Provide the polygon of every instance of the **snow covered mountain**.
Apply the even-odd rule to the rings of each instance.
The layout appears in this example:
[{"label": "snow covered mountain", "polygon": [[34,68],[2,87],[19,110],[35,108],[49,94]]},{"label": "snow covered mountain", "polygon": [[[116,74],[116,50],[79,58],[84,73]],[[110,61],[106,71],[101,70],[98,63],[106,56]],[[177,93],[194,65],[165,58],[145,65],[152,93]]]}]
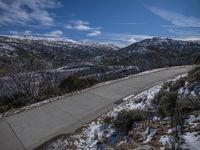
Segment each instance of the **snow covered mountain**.
[{"label": "snow covered mountain", "polygon": [[127,51],[129,53],[140,53],[151,52],[159,49],[161,51],[172,54],[173,55],[177,55],[181,53],[191,52],[197,52],[197,49],[199,52],[200,47],[200,43],[197,41],[187,41],[175,40],[166,38],[162,38],[156,37],[157,38],[147,39],[146,39],[142,41],[131,45],[123,49],[123,51]]},{"label": "snow covered mountain", "polygon": [[107,62],[108,64],[131,65],[139,66],[141,68],[146,69],[150,69],[158,67],[169,66],[180,65],[184,65],[193,63],[196,58],[200,55],[200,42],[198,41],[184,41],[176,40],[165,38],[154,38],[150,39],[146,39],[142,41],[133,44],[119,50],[114,54],[116,55],[110,55],[106,57],[104,57],[104,63]]},{"label": "snow covered mountain", "polygon": [[18,65],[22,66],[27,64],[31,60],[32,60],[41,67],[48,68],[52,68],[64,66],[70,63],[78,63],[93,62],[94,57],[100,57],[108,53],[113,52],[119,49],[119,47],[109,44],[104,43],[84,42],[77,42],[72,40],[66,39],[41,38],[33,37],[24,37],[0,36],[0,67],[7,71],[9,66]]},{"label": "snow covered mountain", "polygon": [[165,38],[158,38],[146,39],[142,41],[135,43],[124,48],[120,48],[114,45],[106,43],[100,43],[88,41],[83,41],[79,42],[68,39],[41,38],[26,36],[22,37],[14,36],[0,36],[0,68],[1,66],[0,74],[3,73],[9,72],[9,69],[14,66],[28,67],[31,65],[28,65],[30,61],[34,62],[35,66],[42,68],[49,69],[61,67],[69,65],[73,67],[73,64],[77,65],[86,64],[90,64],[96,66],[134,66],[138,67],[142,71],[159,67],[179,65],[184,65],[193,63],[196,58],[200,55],[200,42],[196,41],[184,41],[176,40]]}]

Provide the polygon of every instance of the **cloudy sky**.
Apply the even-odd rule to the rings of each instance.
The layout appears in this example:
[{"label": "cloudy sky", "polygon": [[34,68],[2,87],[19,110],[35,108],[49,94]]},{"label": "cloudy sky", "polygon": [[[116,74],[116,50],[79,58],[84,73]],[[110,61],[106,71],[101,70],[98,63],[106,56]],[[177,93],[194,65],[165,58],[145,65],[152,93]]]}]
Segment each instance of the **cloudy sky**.
[{"label": "cloudy sky", "polygon": [[0,34],[3,35],[9,34],[10,35],[22,35],[39,36],[59,38],[67,38],[75,40],[90,40],[102,42],[111,42],[120,45],[126,45],[147,38],[156,36],[165,37],[188,40],[200,40],[200,0],[0,0]]}]

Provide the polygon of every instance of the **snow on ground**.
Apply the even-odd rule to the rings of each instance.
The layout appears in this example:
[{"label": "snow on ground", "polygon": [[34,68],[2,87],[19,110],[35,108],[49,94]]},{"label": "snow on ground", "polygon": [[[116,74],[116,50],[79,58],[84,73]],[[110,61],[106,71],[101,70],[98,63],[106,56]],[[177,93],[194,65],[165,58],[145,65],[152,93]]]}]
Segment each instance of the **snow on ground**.
[{"label": "snow on ground", "polygon": [[188,88],[184,87],[181,87],[178,91],[178,93],[179,95],[184,97],[185,96],[189,95],[190,94],[190,90],[189,92]]},{"label": "snow on ground", "polygon": [[159,142],[162,143],[163,146],[170,146],[172,141],[170,136],[166,135],[162,135],[160,138]]},{"label": "snow on ground", "polygon": [[184,141],[183,148],[188,149],[186,148],[193,150],[199,150],[200,148],[200,129],[199,131],[200,123],[200,115],[188,115],[187,119],[185,119],[185,127],[189,129],[183,136],[184,137],[182,137]]},{"label": "snow on ground", "polygon": [[[102,138],[103,136],[107,137],[111,135],[111,134],[115,131],[111,129],[111,126],[102,124],[100,121],[100,120],[96,121],[94,121],[89,124],[88,125],[84,131],[83,129],[81,134],[79,134],[75,135],[71,138],[76,139],[76,146],[79,148],[89,149],[97,147],[96,146],[97,140],[103,139]],[[107,133],[105,134],[104,132],[106,129]]]},{"label": "snow on ground", "polygon": [[145,133],[147,136],[146,140],[142,143],[145,144],[151,141],[151,140],[156,133],[157,131],[158,130],[154,128],[150,128],[148,126],[145,132]]},{"label": "snow on ground", "polygon": [[112,117],[116,117],[116,116],[120,111],[124,110],[128,110],[141,109],[139,110],[145,109],[149,109],[151,106],[151,100],[154,98],[155,94],[159,92],[161,88],[163,83],[161,83],[157,85],[152,87],[151,88],[140,93],[135,96],[131,96],[130,99],[129,99],[125,101],[121,104],[115,107],[112,111],[108,112],[106,116]]},{"label": "snow on ground", "polygon": [[193,127],[195,127],[198,123],[199,125],[200,120],[200,116],[190,115],[188,116],[189,118],[184,121]]},{"label": "snow on ground", "polygon": [[183,138],[185,141],[184,148],[188,148],[192,150],[199,150],[200,148],[200,137],[198,133],[196,132],[192,132],[194,133],[187,132],[186,135],[183,136]]},{"label": "snow on ground", "polygon": [[9,45],[4,43],[0,43],[0,48],[5,49],[10,51],[14,51],[17,50],[13,47]]}]

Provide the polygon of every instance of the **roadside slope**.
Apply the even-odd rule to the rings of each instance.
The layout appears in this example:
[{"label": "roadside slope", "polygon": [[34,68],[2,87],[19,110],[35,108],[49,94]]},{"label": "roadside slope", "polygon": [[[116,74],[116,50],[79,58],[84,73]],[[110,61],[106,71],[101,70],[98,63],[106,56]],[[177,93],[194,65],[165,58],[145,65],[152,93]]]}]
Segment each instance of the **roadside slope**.
[{"label": "roadside slope", "polygon": [[135,76],[107,84],[106,85],[90,89],[86,91],[62,98],[61,100],[55,101],[27,111],[23,112],[4,118],[0,120],[0,141],[1,149],[4,150],[14,149],[19,150],[24,148],[28,149],[32,149],[36,147],[46,141],[60,134],[72,132],[86,123],[94,119],[101,114],[107,111],[116,104],[113,103],[129,95],[134,94],[139,92],[145,88],[160,81],[163,81],[181,74],[188,72],[191,66],[186,66],[184,67],[175,67],[166,69],[161,71],[153,72],[146,74]]}]

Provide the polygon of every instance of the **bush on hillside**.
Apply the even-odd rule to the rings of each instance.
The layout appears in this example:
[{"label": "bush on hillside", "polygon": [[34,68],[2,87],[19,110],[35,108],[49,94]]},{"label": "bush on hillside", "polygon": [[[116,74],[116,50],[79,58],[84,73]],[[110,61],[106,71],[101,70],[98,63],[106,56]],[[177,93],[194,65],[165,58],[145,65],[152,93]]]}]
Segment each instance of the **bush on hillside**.
[{"label": "bush on hillside", "polygon": [[177,92],[178,89],[182,87],[184,87],[185,83],[185,79],[184,78],[180,78],[180,79],[175,82],[176,83],[171,84],[170,89],[169,87],[170,91],[175,92]]},{"label": "bush on hillside", "polygon": [[8,103],[12,102],[12,98],[11,98],[7,96],[0,96],[0,106],[10,104]]},{"label": "bush on hillside", "polygon": [[172,84],[172,82],[164,82],[164,84],[162,86],[161,90],[166,90],[170,88]]},{"label": "bush on hillside", "polygon": [[80,79],[78,77],[74,76],[70,76],[66,78],[67,79],[62,80],[59,87],[61,87],[59,88],[65,91],[74,91],[80,88],[81,86]]},{"label": "bush on hillside", "polygon": [[67,79],[62,80],[59,86],[62,91],[65,92],[70,92],[83,89],[84,88],[86,88],[91,86],[95,84],[96,82],[97,84],[97,81],[93,79],[79,79],[78,77],[74,76],[70,76],[66,78]]},{"label": "bush on hillside", "polygon": [[29,103],[28,99],[27,98],[24,94],[19,93],[17,94],[12,95],[12,97],[2,96],[0,98],[0,113],[2,113],[6,111],[7,111],[12,108],[16,108],[24,106],[28,103]]},{"label": "bush on hillside", "polygon": [[188,97],[183,97],[179,100],[179,104],[181,108],[181,109],[184,114],[195,110],[199,110],[200,106],[200,96],[195,97],[191,97],[187,96]]},{"label": "bush on hillside", "polygon": [[176,93],[172,92],[163,92],[161,96],[160,94],[157,100],[159,108],[158,111],[159,114],[164,117],[169,115],[172,116],[174,115],[177,101],[178,98]]},{"label": "bush on hillside", "polygon": [[119,113],[113,123],[114,127],[119,131],[124,134],[126,134],[132,129],[133,125],[134,122],[138,122],[144,120],[148,119],[147,118],[147,113],[146,111],[138,110],[132,110],[128,111],[124,110],[120,112]]},{"label": "bush on hillside", "polygon": [[157,93],[152,101],[153,104],[158,105],[159,105],[159,102],[162,96],[166,94],[168,91],[164,91],[162,90]]},{"label": "bush on hillside", "polygon": [[12,100],[10,97],[5,96],[1,96],[0,99],[0,113],[2,113],[8,110],[9,109],[8,106],[9,103],[13,101]]},{"label": "bush on hillside", "polygon": [[105,117],[103,120],[104,124],[108,125],[112,124],[113,118],[109,117]]},{"label": "bush on hillside", "polygon": [[24,106],[29,103],[27,96],[23,95],[25,94],[17,93],[19,94],[14,94],[12,97],[13,100],[11,104],[10,105],[15,108],[18,107]]}]

